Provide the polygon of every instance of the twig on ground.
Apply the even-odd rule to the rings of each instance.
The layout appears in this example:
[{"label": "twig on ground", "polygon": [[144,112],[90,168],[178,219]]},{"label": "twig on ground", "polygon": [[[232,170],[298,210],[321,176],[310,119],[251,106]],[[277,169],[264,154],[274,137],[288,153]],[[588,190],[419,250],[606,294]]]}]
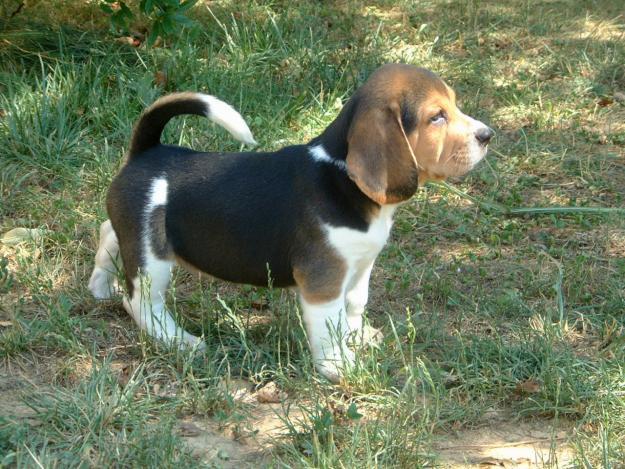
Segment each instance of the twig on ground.
[{"label": "twig on ground", "polygon": [[19,14],[25,5],[25,2],[20,2],[20,3],[17,7],[11,14],[9,17],[9,20],[14,18],[17,14]]},{"label": "twig on ground", "polygon": [[564,207],[560,206],[546,207],[528,207],[508,208],[501,204],[491,201],[485,201],[472,196],[445,182],[439,182],[437,185],[449,192],[470,201],[482,209],[494,212],[501,215],[510,216],[553,214],[557,215],[562,214],[606,214],[619,213],[625,215],[625,209],[610,207]]},{"label": "twig on ground", "polygon": [[470,449],[495,448],[501,448],[523,446],[549,442],[556,441],[561,441],[566,440],[566,437],[555,437],[553,438],[545,438],[515,442],[496,444],[472,444],[468,445],[446,446],[438,447],[439,450],[447,450]]}]

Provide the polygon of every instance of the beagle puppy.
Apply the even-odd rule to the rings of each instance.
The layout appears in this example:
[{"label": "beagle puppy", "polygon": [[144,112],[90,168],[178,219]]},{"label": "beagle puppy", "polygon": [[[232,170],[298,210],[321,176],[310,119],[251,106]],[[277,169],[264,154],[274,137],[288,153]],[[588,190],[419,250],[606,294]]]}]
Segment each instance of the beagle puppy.
[{"label": "beagle puppy", "polygon": [[256,143],[245,121],[232,107],[212,96],[196,93],[177,93],[159,99],[143,113],[134,130],[126,164],[112,182],[106,199],[109,219],[100,226],[100,242],[89,287],[96,299],[109,299],[116,290],[116,258],[121,255],[126,280],[125,309],[148,335],[164,341],[202,347],[203,341],[178,327],[164,303],[172,268],[177,263],[228,281],[263,286],[296,287],[316,370],[336,383],[354,358],[354,352],[346,346],[348,336],[362,330],[362,316],[368,297],[368,284],[374,261],[387,241],[397,207],[411,198],[421,182],[465,174],[485,156],[493,131],[484,124],[462,113],[456,105],[454,91],[432,72],[411,65],[391,64],[379,68],[345,105],[335,120],[319,135],[306,144],[287,147],[275,152],[209,153],[159,143],[161,134],[169,119],[182,114],[202,115],[225,128],[238,140],[251,145]]}]

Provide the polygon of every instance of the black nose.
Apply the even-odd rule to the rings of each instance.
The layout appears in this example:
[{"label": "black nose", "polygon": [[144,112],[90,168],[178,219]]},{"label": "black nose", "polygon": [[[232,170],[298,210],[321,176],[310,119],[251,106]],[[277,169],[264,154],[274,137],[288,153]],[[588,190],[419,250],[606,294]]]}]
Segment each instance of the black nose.
[{"label": "black nose", "polygon": [[484,146],[487,145],[495,133],[491,128],[487,127],[483,127],[476,131],[475,136],[479,143]]}]

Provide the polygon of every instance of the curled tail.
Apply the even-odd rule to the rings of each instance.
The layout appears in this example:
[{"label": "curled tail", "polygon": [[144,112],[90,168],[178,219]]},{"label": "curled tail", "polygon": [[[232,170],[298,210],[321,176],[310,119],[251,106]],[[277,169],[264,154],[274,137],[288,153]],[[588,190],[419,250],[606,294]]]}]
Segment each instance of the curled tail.
[{"label": "curled tail", "polygon": [[257,145],[248,126],[241,115],[228,104],[212,96],[199,93],[186,92],[170,94],[159,99],[146,109],[135,126],[133,132],[130,148],[128,155],[130,158],[159,144],[161,135],[165,126],[170,119],[178,115],[189,114],[204,116],[224,128],[236,139],[249,145]]}]

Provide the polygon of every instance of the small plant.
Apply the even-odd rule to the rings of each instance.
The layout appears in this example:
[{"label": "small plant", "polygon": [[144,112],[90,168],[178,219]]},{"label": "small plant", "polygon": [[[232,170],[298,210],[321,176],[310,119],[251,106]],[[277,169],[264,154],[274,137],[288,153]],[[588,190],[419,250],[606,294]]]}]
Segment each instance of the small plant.
[{"label": "small plant", "polygon": [[[191,20],[186,15],[187,11],[195,4],[197,0],[141,0],[139,4],[138,11],[149,19],[151,24],[151,28],[147,40],[149,44],[153,44],[159,36],[164,37],[173,35],[182,27],[191,24]],[[100,4],[101,9],[110,16],[111,25],[114,30],[123,31],[127,31],[131,21],[135,18],[136,14],[125,1],[117,0],[103,0]]]},{"label": "small plant", "polygon": [[5,257],[0,257],[0,293],[4,293],[8,291],[11,287],[13,283],[13,277],[8,267],[8,259]]}]

